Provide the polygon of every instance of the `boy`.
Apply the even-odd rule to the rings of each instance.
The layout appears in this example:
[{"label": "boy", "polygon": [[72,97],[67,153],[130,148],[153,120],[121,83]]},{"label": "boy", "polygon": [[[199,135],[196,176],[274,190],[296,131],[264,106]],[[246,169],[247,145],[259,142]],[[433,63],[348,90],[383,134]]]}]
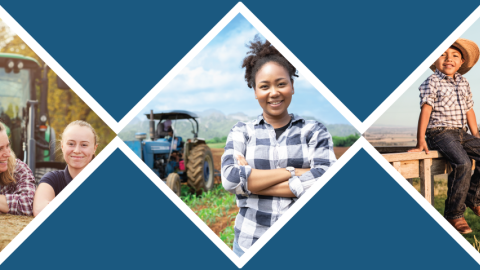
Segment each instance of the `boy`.
[{"label": "boy", "polygon": [[[439,57],[431,67],[434,72],[419,88],[421,111],[418,124],[417,137],[417,147],[408,152],[419,152],[424,150],[428,154],[430,148],[440,151],[445,158],[449,161],[452,167],[452,171],[448,176],[448,188],[444,216],[460,233],[465,234],[472,232],[463,215],[468,205],[478,217],[480,213],[480,138],[473,106],[472,95],[468,81],[462,75],[469,71],[479,59],[479,48],[474,42],[464,39],[458,39],[449,49]],[[471,173],[471,159],[477,160],[473,177]],[[471,135],[467,133],[467,124],[471,131]]]}]

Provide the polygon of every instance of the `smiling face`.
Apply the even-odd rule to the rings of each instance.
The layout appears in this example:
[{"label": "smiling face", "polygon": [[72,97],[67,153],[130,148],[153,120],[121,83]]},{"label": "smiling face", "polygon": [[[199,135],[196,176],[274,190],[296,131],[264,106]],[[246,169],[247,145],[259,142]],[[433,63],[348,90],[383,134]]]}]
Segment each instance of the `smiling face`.
[{"label": "smiling face", "polygon": [[291,80],[289,73],[284,67],[274,62],[268,62],[259,69],[255,76],[255,96],[263,110],[264,116],[268,116],[274,118],[279,118],[288,114],[287,109],[291,102],[292,96],[294,93],[293,80]]},{"label": "smiling face", "polygon": [[91,130],[87,127],[76,125],[68,127],[63,133],[61,146],[64,158],[70,169],[82,170],[92,159],[94,154],[97,147],[95,140],[94,135]]},{"label": "smiling face", "polygon": [[0,132],[0,173],[2,173],[8,170],[8,160],[11,155],[10,143],[7,135],[5,130],[4,130]]},{"label": "smiling face", "polygon": [[446,75],[453,78],[455,74],[460,68],[461,66],[465,61],[462,57],[461,53],[457,50],[452,48],[450,48],[440,56],[435,63],[435,67],[440,71]]}]

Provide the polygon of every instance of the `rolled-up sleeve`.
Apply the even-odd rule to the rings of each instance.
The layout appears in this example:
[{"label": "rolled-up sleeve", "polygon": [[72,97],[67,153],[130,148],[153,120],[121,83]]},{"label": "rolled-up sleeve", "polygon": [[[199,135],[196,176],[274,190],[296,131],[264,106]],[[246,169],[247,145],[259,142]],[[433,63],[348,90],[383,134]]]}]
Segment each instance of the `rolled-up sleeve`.
[{"label": "rolled-up sleeve", "polygon": [[473,96],[468,81],[465,80],[466,86],[466,91],[465,102],[467,107],[466,111],[468,112],[471,108],[473,108],[474,103],[473,98]]},{"label": "rolled-up sleeve", "polygon": [[240,166],[235,156],[240,155],[245,157],[248,134],[244,123],[239,122],[233,127],[228,135],[224,153],[221,159],[221,174],[222,184],[225,189],[232,193],[247,196],[251,194],[247,187],[247,180],[251,173],[251,166]]},{"label": "rolled-up sleeve", "polygon": [[14,176],[17,182],[15,185],[15,189],[13,193],[5,194],[7,202],[9,209],[9,214],[18,215],[33,216],[33,201],[36,187],[35,186],[35,179],[32,172],[24,162],[17,160],[16,170],[15,171]]},{"label": "rolled-up sleeve", "polygon": [[293,194],[298,198],[302,196],[325,172],[330,167],[337,161],[334,153],[332,137],[325,127],[321,123],[317,123],[313,127],[307,139],[308,147],[308,157],[310,165],[310,171],[305,173],[301,177],[295,176],[289,179],[289,187]]},{"label": "rolled-up sleeve", "polygon": [[420,96],[420,108],[425,104],[429,105],[433,108],[435,108],[435,101],[437,97],[437,88],[431,77],[430,77],[422,83],[419,88],[420,93],[419,98]]}]

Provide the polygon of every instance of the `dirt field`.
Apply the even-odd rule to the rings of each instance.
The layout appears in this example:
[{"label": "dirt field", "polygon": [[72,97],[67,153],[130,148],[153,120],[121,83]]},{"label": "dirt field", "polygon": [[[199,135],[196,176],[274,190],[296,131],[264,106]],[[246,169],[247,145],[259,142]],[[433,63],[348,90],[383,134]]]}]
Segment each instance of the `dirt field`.
[{"label": "dirt field", "polygon": [[14,238],[18,235],[33,218],[33,217],[10,215],[0,214],[0,251],[4,249],[11,241]]},{"label": "dirt field", "polygon": [[395,127],[371,127],[364,133],[364,137],[374,146],[416,146],[416,127],[401,127],[403,128]]}]

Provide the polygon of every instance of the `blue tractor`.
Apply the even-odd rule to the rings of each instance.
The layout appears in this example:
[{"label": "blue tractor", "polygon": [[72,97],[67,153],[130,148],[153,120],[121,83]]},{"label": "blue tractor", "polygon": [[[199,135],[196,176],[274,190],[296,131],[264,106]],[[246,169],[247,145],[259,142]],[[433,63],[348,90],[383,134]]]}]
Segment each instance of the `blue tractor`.
[{"label": "blue tractor", "polygon": [[[146,133],[135,133],[136,141],[124,141],[167,185],[171,189],[180,197],[181,183],[185,182],[198,194],[204,191],[208,191],[212,189],[214,185],[214,178],[215,174],[212,154],[204,139],[198,137],[199,126],[197,120],[198,116],[194,113],[182,110],[175,110],[156,113],[151,112],[145,116],[150,119],[150,137],[151,141],[146,141]],[[185,120],[191,122],[192,128],[193,138],[185,140],[181,136],[176,136],[173,121],[180,121]],[[155,120],[158,121],[155,128]]]}]

